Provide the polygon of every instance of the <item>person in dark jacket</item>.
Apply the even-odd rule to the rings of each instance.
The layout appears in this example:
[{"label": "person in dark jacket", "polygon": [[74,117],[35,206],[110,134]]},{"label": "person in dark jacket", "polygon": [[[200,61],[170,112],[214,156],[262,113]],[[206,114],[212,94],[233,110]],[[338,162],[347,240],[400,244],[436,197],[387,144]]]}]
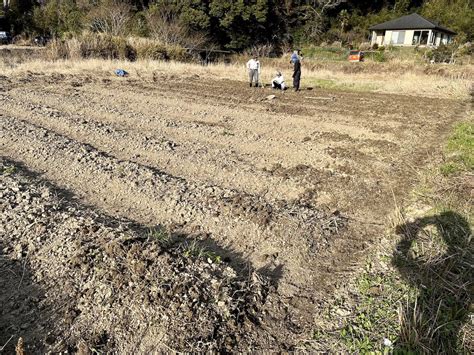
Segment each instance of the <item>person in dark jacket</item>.
[{"label": "person in dark jacket", "polygon": [[293,86],[295,91],[299,91],[300,89],[301,69],[301,62],[298,57],[298,60],[295,60],[293,63],[293,76],[292,74],[293,80]]}]

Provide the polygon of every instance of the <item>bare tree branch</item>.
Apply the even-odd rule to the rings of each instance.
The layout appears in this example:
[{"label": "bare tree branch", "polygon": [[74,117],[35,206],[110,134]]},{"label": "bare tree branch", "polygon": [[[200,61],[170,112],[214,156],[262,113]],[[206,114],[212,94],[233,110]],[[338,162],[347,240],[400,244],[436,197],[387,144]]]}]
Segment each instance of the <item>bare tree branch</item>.
[{"label": "bare tree branch", "polygon": [[109,0],[104,2],[95,9],[91,11],[90,16],[92,29],[101,32],[117,36],[126,34],[127,25],[131,18],[131,6],[127,1],[113,0]]},{"label": "bare tree branch", "polygon": [[152,37],[166,44],[173,45],[179,45],[189,49],[194,49],[203,46],[208,40],[206,35],[198,32],[196,33],[191,32],[187,26],[179,19],[179,16],[174,9],[163,6],[158,8],[150,8],[145,15]]}]

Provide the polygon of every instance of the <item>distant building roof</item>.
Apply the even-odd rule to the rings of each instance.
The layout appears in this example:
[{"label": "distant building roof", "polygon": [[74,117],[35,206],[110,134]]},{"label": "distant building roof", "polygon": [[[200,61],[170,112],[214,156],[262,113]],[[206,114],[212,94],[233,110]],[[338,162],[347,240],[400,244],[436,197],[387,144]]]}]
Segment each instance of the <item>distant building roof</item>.
[{"label": "distant building roof", "polygon": [[417,14],[413,12],[413,14],[408,15],[370,27],[369,30],[392,30],[415,29],[434,29],[446,32],[452,34],[456,34],[455,32],[449,29],[439,25],[437,22],[428,20]]}]

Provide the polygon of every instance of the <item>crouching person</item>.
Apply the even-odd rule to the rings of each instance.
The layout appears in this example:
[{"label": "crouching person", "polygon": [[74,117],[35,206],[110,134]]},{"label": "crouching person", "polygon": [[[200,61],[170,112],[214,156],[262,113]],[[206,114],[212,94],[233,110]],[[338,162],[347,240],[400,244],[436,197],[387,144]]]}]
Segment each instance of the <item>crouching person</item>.
[{"label": "crouching person", "polygon": [[278,72],[277,71],[276,76],[272,81],[272,88],[275,89],[286,90],[286,87],[283,76],[281,73],[282,72]]}]

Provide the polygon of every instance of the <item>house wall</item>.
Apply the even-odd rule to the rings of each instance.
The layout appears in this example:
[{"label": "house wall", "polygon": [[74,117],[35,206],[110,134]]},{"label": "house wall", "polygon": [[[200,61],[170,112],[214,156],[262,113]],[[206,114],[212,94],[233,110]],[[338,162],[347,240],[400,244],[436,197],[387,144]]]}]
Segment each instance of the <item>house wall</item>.
[{"label": "house wall", "polygon": [[385,31],[372,31],[371,41],[371,45],[374,45],[375,43],[379,45],[383,45]]},{"label": "house wall", "polygon": [[403,44],[403,46],[412,46],[413,37],[414,35],[414,30],[406,30],[405,33],[405,40]]},{"label": "house wall", "polygon": [[439,32],[435,32],[434,40],[434,44],[435,46],[439,46],[441,42],[442,33]]},{"label": "house wall", "polygon": [[391,30],[387,30],[386,32],[385,30],[385,37],[383,43],[383,45],[387,45],[391,43],[392,37],[392,32]]},{"label": "house wall", "polygon": [[[394,31],[390,30],[382,31],[372,31],[371,42],[372,45],[376,43],[381,46],[381,45],[385,46],[389,45],[400,46],[413,46],[413,40],[415,31],[429,31],[428,40],[429,41],[431,38],[433,30],[429,29],[404,30],[405,34],[403,43],[397,44],[392,43],[392,38],[394,37],[393,32],[400,32],[401,30]],[[450,43],[454,37],[452,35],[442,32],[438,31],[434,31],[433,43],[428,43],[428,45],[432,45],[439,46],[441,43],[446,44]]]},{"label": "house wall", "polygon": [[387,29],[385,38],[384,45],[405,46],[412,46],[414,34],[415,30],[404,30],[405,34],[403,43],[399,44],[392,43],[393,33],[394,32],[400,32],[403,30],[392,31]]}]

